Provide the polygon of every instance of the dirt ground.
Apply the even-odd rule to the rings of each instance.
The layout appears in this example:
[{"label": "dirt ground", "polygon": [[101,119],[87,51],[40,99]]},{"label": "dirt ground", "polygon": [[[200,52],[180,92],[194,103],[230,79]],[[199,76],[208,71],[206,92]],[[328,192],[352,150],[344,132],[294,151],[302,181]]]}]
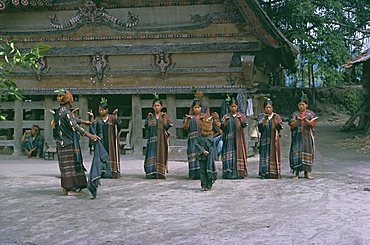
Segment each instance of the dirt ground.
[{"label": "dirt ground", "polygon": [[[170,161],[168,178],[164,180],[144,180],[143,158],[123,157],[121,161],[123,177],[116,180],[103,180],[96,200],[90,200],[91,195],[85,189],[81,197],[62,196],[61,192],[58,166],[57,161],[48,161],[31,159],[11,160],[0,160],[0,244],[370,244],[370,191],[364,191],[364,187],[370,187],[370,155],[357,152],[355,148],[347,149],[339,143],[354,137],[354,132],[338,133],[340,125],[333,123],[318,123],[316,142],[317,157],[313,174],[315,178],[311,181],[303,179],[292,180],[288,164],[288,157],[290,138],[288,127],[284,129],[282,138],[283,176],[282,180],[261,180],[257,178],[258,164],[258,156],[248,159],[249,178],[241,180],[217,180],[212,190],[208,192],[200,192],[200,181],[187,180],[187,163],[180,161]],[[89,168],[92,157],[85,155],[85,166]],[[218,171],[221,167],[221,163],[217,161]]]}]

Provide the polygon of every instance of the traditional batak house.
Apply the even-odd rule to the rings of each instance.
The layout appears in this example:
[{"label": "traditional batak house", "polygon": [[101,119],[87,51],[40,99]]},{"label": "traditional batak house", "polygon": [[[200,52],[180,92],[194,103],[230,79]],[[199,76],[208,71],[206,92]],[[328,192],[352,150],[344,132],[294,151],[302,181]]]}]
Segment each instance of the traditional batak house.
[{"label": "traditional batak house", "polygon": [[7,138],[0,141],[1,145],[14,146],[14,155],[20,152],[20,139],[23,131],[35,123],[41,126],[47,145],[53,145],[50,122],[52,117],[48,109],[57,107],[54,90],[61,88],[69,89],[75,96],[76,106],[80,108],[79,114],[86,119],[86,113],[91,109],[96,113],[101,96],[107,98],[111,109],[118,108],[124,123],[124,128],[121,136],[123,149],[141,154],[143,147],[143,120],[151,108],[152,94],[156,92],[162,98],[167,111],[174,121],[174,126],[171,130],[170,145],[173,147],[185,145],[186,134],[182,131],[182,122],[194,96],[193,87],[204,93],[203,101],[210,107],[211,111],[219,110],[222,100],[226,94],[244,93],[248,99],[254,93],[255,107],[258,111],[258,89],[266,88],[270,85],[280,85],[284,83],[283,70],[293,67],[297,50],[276,28],[255,0],[209,0],[187,1],[180,0],[142,1],[135,0],[117,1],[30,0],[0,0],[0,38],[7,40],[16,40],[19,47],[26,49],[42,42],[50,46],[50,50],[39,62],[39,69],[32,71],[18,70],[14,76],[17,84],[24,92],[27,98],[24,102],[20,101],[2,103],[1,109],[9,111],[8,121],[0,122],[1,133]]},{"label": "traditional batak house", "polygon": [[358,129],[364,129],[368,133],[370,133],[370,48],[365,51],[359,55],[353,58],[342,66],[348,69],[358,65],[362,65],[362,78],[363,94],[364,102],[359,108],[346,123],[342,128],[342,130],[349,130],[357,118],[359,118]]}]

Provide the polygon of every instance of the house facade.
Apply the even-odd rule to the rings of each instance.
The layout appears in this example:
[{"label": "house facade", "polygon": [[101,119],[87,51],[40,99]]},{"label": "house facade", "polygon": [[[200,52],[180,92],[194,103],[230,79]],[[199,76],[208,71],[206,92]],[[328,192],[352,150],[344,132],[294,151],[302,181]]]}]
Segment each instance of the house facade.
[{"label": "house facade", "polygon": [[[155,1],[84,1],[52,0],[30,1],[0,0],[0,38],[7,40],[15,40],[21,49],[27,49],[41,42],[50,46],[50,50],[39,62],[39,69],[31,71],[18,69],[14,75],[15,82],[24,92],[27,100],[2,103],[1,109],[9,111],[8,121],[0,122],[1,134],[0,145],[14,147],[14,155],[19,154],[20,150],[19,140],[24,130],[36,123],[42,128],[46,143],[53,146],[50,122],[52,117],[48,109],[57,107],[54,90],[61,88],[69,89],[75,96],[76,104],[79,108],[79,115],[85,118],[89,109],[96,113],[101,96],[107,98],[111,109],[118,108],[124,127],[121,138],[123,149],[128,152],[141,153],[143,145],[143,121],[150,110],[153,92],[160,94],[168,113],[175,123],[171,130],[170,145],[174,147],[184,145],[186,141],[186,134],[182,129],[183,117],[187,112],[193,98],[192,87],[204,93],[203,102],[213,111],[217,111],[226,94],[244,93],[248,97],[253,97],[255,113],[261,110],[259,102],[268,86],[284,84],[284,69],[292,69],[297,50],[275,27],[261,8],[256,0],[213,0],[187,1],[177,0]],[[85,138],[83,144],[88,144]]]}]

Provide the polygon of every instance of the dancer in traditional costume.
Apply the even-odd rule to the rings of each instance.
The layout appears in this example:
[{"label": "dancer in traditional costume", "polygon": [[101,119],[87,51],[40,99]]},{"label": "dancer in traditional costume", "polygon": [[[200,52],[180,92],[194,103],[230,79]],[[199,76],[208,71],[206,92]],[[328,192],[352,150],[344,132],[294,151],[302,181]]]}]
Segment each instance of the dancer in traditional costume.
[{"label": "dancer in traditional costume", "polygon": [[162,111],[163,104],[156,93],[154,101],[153,99],[152,107],[155,113],[149,112],[145,122],[145,128],[147,131],[147,143],[145,159],[144,164],[144,169],[146,174],[146,178],[151,179],[165,179],[168,171],[167,160],[168,162],[168,140],[169,134],[168,130],[173,124],[167,113],[163,112]]},{"label": "dancer in traditional costume", "polygon": [[215,161],[217,156],[217,152],[213,136],[213,119],[214,118],[211,117],[202,119],[202,131],[200,135],[196,137],[195,145],[197,154],[197,158],[199,162],[200,166],[200,172],[201,188],[203,191],[207,191],[211,189],[213,185],[217,178],[217,174],[215,165]]},{"label": "dancer in traditional costume", "polygon": [[229,113],[225,114],[222,119],[221,128],[223,132],[223,136],[222,159],[223,170],[222,177],[226,179],[241,179],[247,176],[247,151],[245,138],[243,129],[247,126],[247,121],[246,116],[241,113],[237,111],[238,107],[238,102],[234,99],[229,99],[228,97]]},{"label": "dancer in traditional costume", "polygon": [[87,183],[85,175],[86,170],[83,164],[78,134],[88,137],[93,141],[100,140],[99,136],[93,135],[86,131],[77,124],[75,119],[72,115],[71,108],[73,105],[73,96],[70,92],[63,89],[55,91],[58,93],[57,100],[60,104],[60,107],[54,112],[54,125],[53,136],[57,143],[57,153],[60,171],[61,173],[61,185],[63,189],[63,193],[67,195],[79,195],[81,190],[82,189],[87,187]]},{"label": "dancer in traditional costume", "polygon": [[186,118],[184,119],[183,128],[188,131],[187,151],[188,161],[188,171],[190,179],[200,179],[200,166],[199,162],[197,158],[196,147],[195,149],[196,138],[201,134],[202,126],[202,120],[206,115],[202,111],[202,105],[201,101],[199,97],[195,97],[193,101],[190,109],[188,114],[186,114]]},{"label": "dancer in traditional costume", "polygon": [[290,166],[291,170],[294,174],[293,179],[298,179],[300,172],[304,171],[304,177],[308,179],[313,179],[312,174],[312,169],[314,161],[315,153],[315,141],[314,143],[315,135],[315,127],[317,118],[314,112],[308,109],[308,99],[307,95],[302,92],[302,96],[298,104],[298,111],[294,112],[290,121],[291,133],[291,144],[289,157],[290,161]]},{"label": "dancer in traditional costume", "polygon": [[281,159],[280,134],[280,130],[283,129],[283,123],[281,117],[277,113],[273,112],[273,102],[268,98],[264,103],[264,112],[258,116],[258,128],[261,135],[260,138],[260,146],[259,151],[260,155],[259,164],[259,174],[260,178],[265,179],[281,179]]},{"label": "dancer in traditional costume", "polygon": [[[120,178],[120,142],[121,122],[119,118],[117,117],[118,109],[115,109],[112,114],[108,114],[108,107],[107,100],[103,97],[99,105],[99,117],[95,119],[95,120],[92,126],[95,130],[96,134],[101,138],[101,142],[105,149],[109,155],[109,163],[107,166],[103,166],[102,173],[102,178]],[[90,118],[94,115],[90,114]]]}]

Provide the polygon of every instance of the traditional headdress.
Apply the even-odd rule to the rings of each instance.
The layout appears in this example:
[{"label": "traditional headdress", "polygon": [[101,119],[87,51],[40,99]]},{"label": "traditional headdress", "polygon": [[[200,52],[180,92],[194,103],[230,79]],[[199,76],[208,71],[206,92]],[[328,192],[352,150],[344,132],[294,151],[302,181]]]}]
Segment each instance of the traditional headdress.
[{"label": "traditional headdress", "polygon": [[226,94],[226,96],[225,100],[227,104],[231,104],[230,103],[232,100],[229,94]]},{"label": "traditional headdress", "polygon": [[211,116],[207,118],[204,118],[202,121],[202,129],[208,130],[211,131],[213,127],[213,117]]},{"label": "traditional headdress", "polygon": [[107,100],[106,98],[102,97],[100,103],[99,104],[99,108],[106,109],[108,109],[108,105]]},{"label": "traditional headdress", "polygon": [[57,101],[62,104],[65,104],[71,101],[73,101],[73,95],[68,91],[64,89],[59,89],[54,91],[56,94],[57,92]]},{"label": "traditional headdress", "polygon": [[159,94],[157,94],[156,92],[152,95],[154,96],[154,100],[160,100]]},{"label": "traditional headdress", "polygon": [[194,93],[194,98],[192,102],[191,106],[189,110],[189,114],[191,115],[194,114],[193,109],[193,108],[195,105],[199,105],[202,109],[202,113],[204,113],[206,109],[206,107],[204,107],[201,101],[201,99],[203,96],[204,95],[203,92],[197,91],[197,90],[195,86],[193,86],[191,91]]},{"label": "traditional headdress", "polygon": [[194,93],[194,101],[201,101],[202,96],[203,98],[204,93],[197,90],[195,86],[193,86],[191,91]]},{"label": "traditional headdress", "polygon": [[221,118],[226,114],[229,112],[229,104],[231,100],[231,96],[230,98],[229,94],[226,94],[226,98],[222,101],[220,115]]},{"label": "traditional headdress", "polygon": [[153,100],[152,105],[154,105],[154,103],[159,102],[161,105],[162,107],[162,102],[159,96],[160,95],[155,92],[153,95],[154,96]]},{"label": "traditional headdress", "polygon": [[229,94],[227,100],[226,98],[228,106],[231,106],[229,105],[234,104],[239,105],[239,104],[236,98],[234,97],[229,97]]},{"label": "traditional headdress", "polygon": [[203,98],[204,93],[200,91],[199,91],[194,87],[192,87],[192,92],[194,92],[194,100],[201,100],[202,96]]},{"label": "traditional headdress", "polygon": [[308,105],[308,98],[307,94],[306,94],[302,91],[301,90],[301,95],[300,102],[304,102],[305,103]]},{"label": "traditional headdress", "polygon": [[273,106],[273,103],[271,99],[267,97],[265,97],[265,100],[263,106],[265,109],[266,105],[270,105]]}]

